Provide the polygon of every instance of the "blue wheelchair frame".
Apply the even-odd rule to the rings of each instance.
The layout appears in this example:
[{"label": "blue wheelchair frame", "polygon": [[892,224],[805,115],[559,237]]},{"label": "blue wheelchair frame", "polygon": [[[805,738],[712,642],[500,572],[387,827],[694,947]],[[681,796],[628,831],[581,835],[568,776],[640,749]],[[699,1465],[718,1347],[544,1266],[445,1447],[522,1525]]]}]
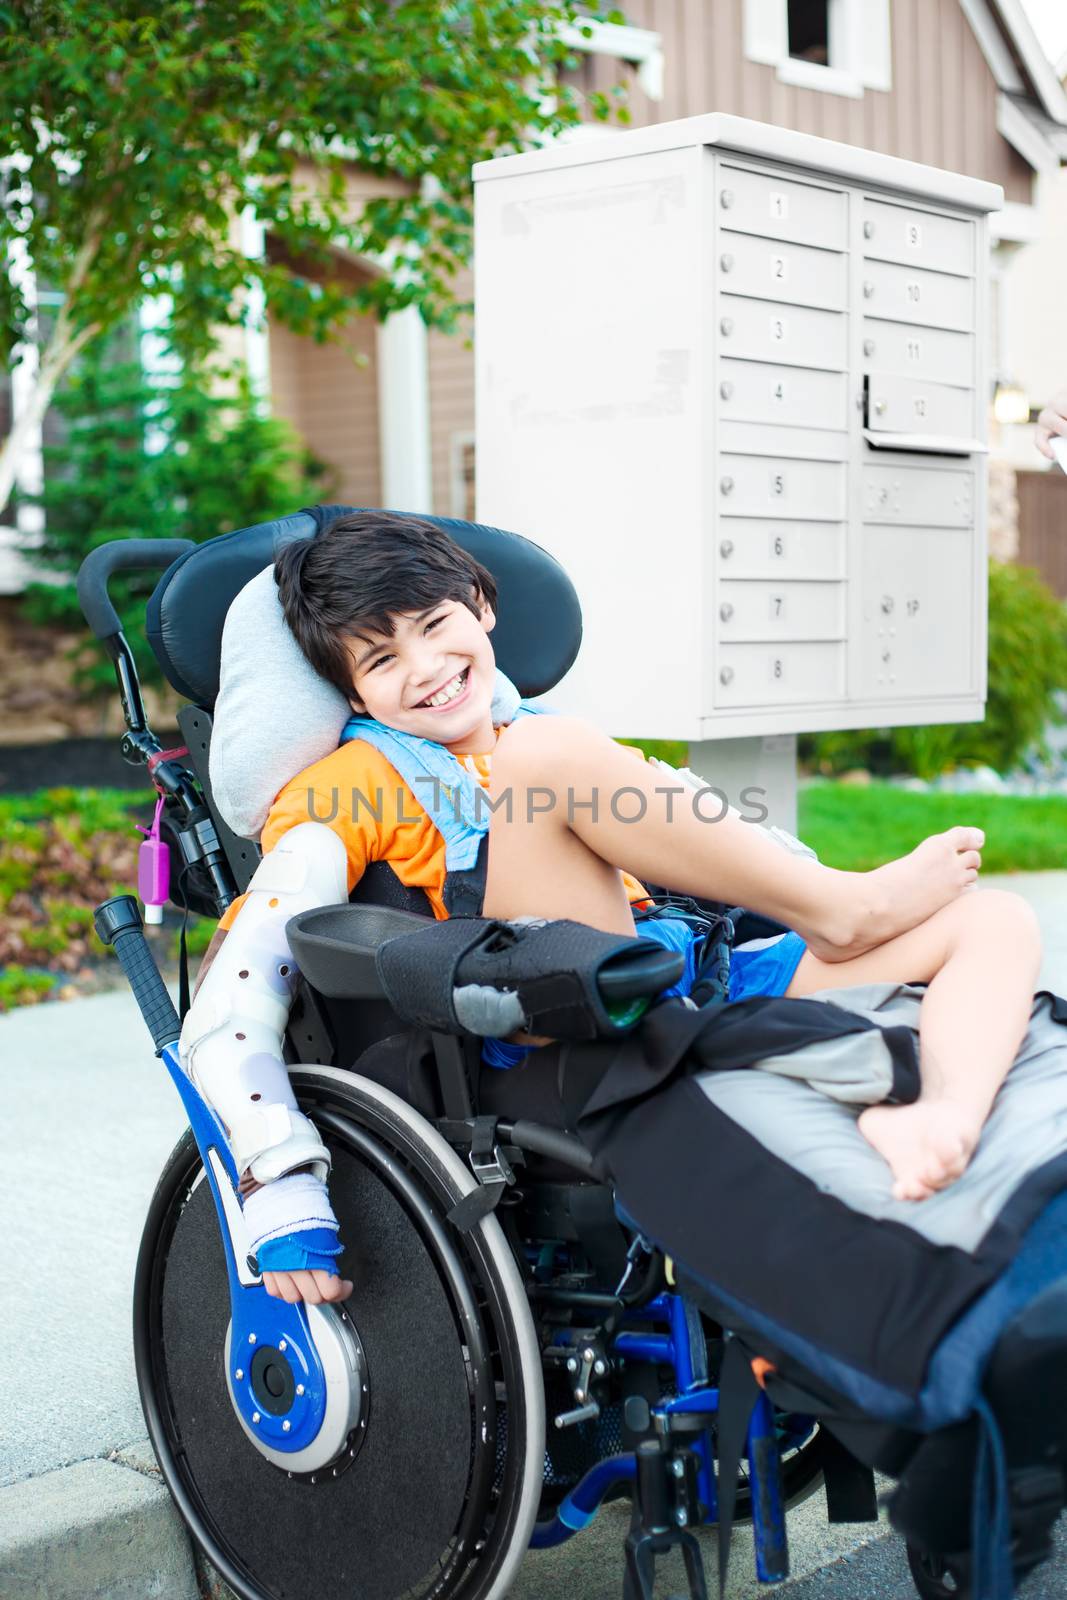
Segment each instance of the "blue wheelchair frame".
[{"label": "blue wheelchair frame", "polygon": [[[304,1303],[290,1304],[267,1293],[257,1273],[247,1282],[238,1266],[228,1207],[239,1209],[238,1176],[221,1123],[183,1070],[176,1042],[164,1044],[159,1054],[183,1102],[212,1194],[225,1253],[231,1304],[230,1368],[227,1377],[234,1403],[248,1430],[281,1454],[297,1454],[317,1436],[326,1409],[326,1381]],[[613,1336],[611,1351],[624,1360],[647,1361],[672,1370],[676,1394],[651,1407],[651,1415],[667,1434],[673,1418],[707,1418],[692,1444],[698,1458],[697,1485],[705,1525],[716,1525],[719,1514],[713,1450],[709,1427],[718,1413],[719,1390],[709,1381],[707,1351],[699,1315],[685,1296],[665,1290],[644,1305],[624,1313],[623,1321],[661,1323],[663,1331],[622,1329]],[[761,1393],[749,1421],[746,1450],[751,1487],[756,1573],[761,1583],[779,1582],[788,1575],[788,1550],[779,1462],[781,1444],[802,1444],[815,1426],[810,1418],[788,1415],[780,1429],[770,1400]],[[530,1548],[560,1546],[590,1524],[610,1490],[639,1477],[636,1452],[623,1452],[598,1461],[564,1497],[551,1518],[536,1524]],[[260,1410],[251,1385],[251,1362],[240,1354],[258,1344],[281,1348],[303,1373],[303,1383],[285,1420]],[[584,1339],[577,1331],[571,1340],[577,1353]],[[572,1330],[559,1330],[563,1343]]]}]

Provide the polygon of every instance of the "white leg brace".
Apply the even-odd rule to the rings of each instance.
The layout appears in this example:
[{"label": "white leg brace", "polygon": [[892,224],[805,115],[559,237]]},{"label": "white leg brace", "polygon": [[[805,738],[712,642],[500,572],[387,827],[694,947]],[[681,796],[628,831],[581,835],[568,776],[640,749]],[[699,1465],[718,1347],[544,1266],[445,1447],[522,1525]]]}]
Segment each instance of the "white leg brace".
[{"label": "white leg brace", "polygon": [[309,1164],[314,1175],[296,1174],[271,1195],[269,1188],[251,1195],[245,1209],[253,1250],[267,1238],[318,1226],[337,1226],[324,1189],[331,1158],[311,1121],[298,1110],[281,1053],[297,970],[285,935],[286,922],[300,911],[347,900],[347,856],[340,837],[321,823],[308,822],[291,829],[262,861],[250,883],[247,898],[212,963],[187,1014],[180,1038],[180,1058],[186,1072],[225,1125],[238,1174],[248,1172],[266,1186]]}]

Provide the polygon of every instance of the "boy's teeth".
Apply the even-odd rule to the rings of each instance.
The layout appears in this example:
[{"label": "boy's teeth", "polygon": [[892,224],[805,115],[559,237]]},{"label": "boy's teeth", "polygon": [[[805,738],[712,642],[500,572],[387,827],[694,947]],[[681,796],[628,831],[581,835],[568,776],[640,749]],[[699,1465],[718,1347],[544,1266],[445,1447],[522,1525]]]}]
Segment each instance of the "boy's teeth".
[{"label": "boy's teeth", "polygon": [[438,707],[447,703],[458,695],[464,686],[464,673],[460,672],[445,688],[423,703],[430,707]]}]

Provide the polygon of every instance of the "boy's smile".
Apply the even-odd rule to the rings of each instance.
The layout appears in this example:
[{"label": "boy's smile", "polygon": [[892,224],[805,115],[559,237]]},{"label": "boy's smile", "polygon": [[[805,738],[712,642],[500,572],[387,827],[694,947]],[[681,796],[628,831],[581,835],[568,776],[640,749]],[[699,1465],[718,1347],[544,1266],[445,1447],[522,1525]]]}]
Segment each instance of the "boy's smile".
[{"label": "boy's smile", "polygon": [[353,666],[353,689],[350,699],[356,713],[369,715],[388,726],[433,740],[448,748],[479,753],[493,749],[495,739],[491,715],[496,661],[488,635],[495,623],[495,613],[479,595],[480,616],[475,616],[462,601],[445,600],[421,613],[399,613],[393,619],[395,633],[386,636],[368,627],[349,637],[347,646]]}]

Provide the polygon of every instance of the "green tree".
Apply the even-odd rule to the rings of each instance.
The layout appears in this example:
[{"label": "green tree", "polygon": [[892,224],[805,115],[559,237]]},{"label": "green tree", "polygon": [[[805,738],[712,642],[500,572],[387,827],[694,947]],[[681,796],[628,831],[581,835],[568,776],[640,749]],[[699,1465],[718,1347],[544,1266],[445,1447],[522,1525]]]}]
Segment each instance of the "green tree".
[{"label": "green tree", "polygon": [[[271,314],[296,331],[327,339],[354,309],[378,314],[417,304],[428,322],[448,326],[455,315],[454,274],[471,250],[470,164],[525,147],[578,122],[581,106],[556,80],[559,67],[573,61],[559,35],[562,23],[583,23],[573,0],[202,0],[172,0],[150,7],[133,0],[7,0],[0,10],[0,357],[35,337],[26,269],[65,295],[41,354],[33,401],[0,449],[0,506],[7,501],[23,442],[42,417],[58,381],[84,347],[117,325],[143,296],[174,295],[173,338],[187,352],[204,353],[220,325],[242,321],[253,289],[263,290]],[[352,164],[401,183],[402,194],[375,198],[354,216],[344,182]],[[279,249],[266,260],[247,259],[234,222],[247,208],[268,230]],[[373,258],[382,270],[356,288],[336,271],[336,248]],[[610,114],[606,97],[590,96],[594,116]],[[585,19],[603,14],[584,4]]]},{"label": "green tree", "polygon": [[[56,582],[30,585],[22,602],[32,621],[82,625],[74,580],[84,555],[98,544],[124,537],[190,538],[198,541],[314,503],[331,492],[324,471],[287,423],[264,414],[244,376],[229,374],[230,382],[202,365],[186,368],[170,382],[146,380],[138,362],[114,361],[108,342],[84,354],[57,393],[56,408],[64,422],[63,446],[46,448],[46,534],[33,560],[56,573]],[[140,627],[144,602],[159,573],[114,578],[109,585],[145,681],[157,680],[160,674]],[[113,670],[95,647],[84,652],[83,686],[113,687]]]}]

